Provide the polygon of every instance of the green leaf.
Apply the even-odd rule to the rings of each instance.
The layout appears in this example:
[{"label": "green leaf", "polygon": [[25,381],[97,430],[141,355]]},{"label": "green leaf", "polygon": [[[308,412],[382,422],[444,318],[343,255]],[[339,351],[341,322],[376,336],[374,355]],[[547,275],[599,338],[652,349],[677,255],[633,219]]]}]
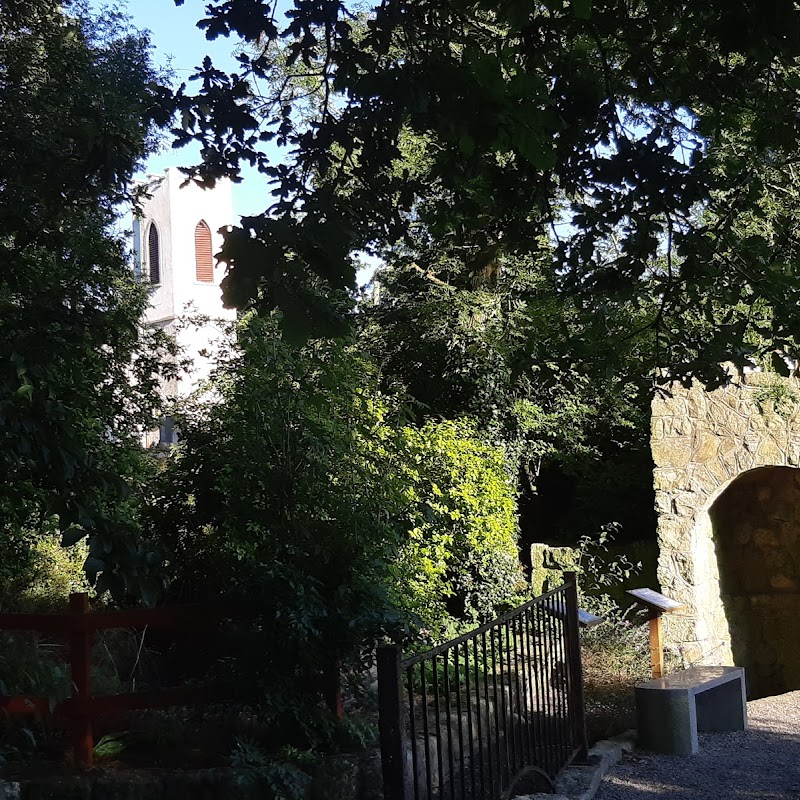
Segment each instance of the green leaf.
[{"label": "green leaf", "polygon": [[108,758],[117,756],[126,750],[127,744],[120,738],[123,734],[104,735],[93,749],[94,756],[98,758]]},{"label": "green leaf", "polygon": [[534,167],[541,170],[547,170],[553,167],[555,163],[555,153],[551,142],[545,140],[534,131],[529,129],[518,129],[513,132],[513,138],[514,144],[521,155]]},{"label": "green leaf", "polygon": [[591,17],[592,7],[592,0],[572,0],[572,6],[575,16],[580,19],[588,19]]},{"label": "green leaf", "polygon": [[84,563],[84,570],[91,585],[95,585],[98,574],[106,570],[107,566],[106,562],[96,557],[88,556]]},{"label": "green leaf", "polygon": [[18,396],[26,398],[31,402],[34,388],[31,383],[25,383],[16,390],[17,397]]},{"label": "green leaf", "polygon": [[771,355],[771,364],[775,371],[780,375],[784,377],[788,377],[790,373],[789,368],[786,363],[783,356],[774,352]]},{"label": "green leaf", "polygon": [[88,532],[82,527],[74,524],[62,532],[61,545],[63,547],[70,547],[86,537]]},{"label": "green leaf", "polygon": [[475,141],[467,132],[461,135],[459,142],[459,151],[466,156],[472,156],[475,150]]}]

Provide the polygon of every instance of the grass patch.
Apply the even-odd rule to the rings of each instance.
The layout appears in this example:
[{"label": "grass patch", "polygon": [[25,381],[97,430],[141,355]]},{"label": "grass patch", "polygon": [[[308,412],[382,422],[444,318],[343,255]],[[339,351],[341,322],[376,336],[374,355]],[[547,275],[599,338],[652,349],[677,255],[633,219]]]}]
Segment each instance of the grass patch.
[{"label": "grass patch", "polygon": [[585,689],[587,731],[590,742],[617,735],[628,729],[636,727],[634,691],[635,683],[650,679],[649,649],[647,626],[624,620],[617,620],[604,623],[582,633],[582,648]]}]

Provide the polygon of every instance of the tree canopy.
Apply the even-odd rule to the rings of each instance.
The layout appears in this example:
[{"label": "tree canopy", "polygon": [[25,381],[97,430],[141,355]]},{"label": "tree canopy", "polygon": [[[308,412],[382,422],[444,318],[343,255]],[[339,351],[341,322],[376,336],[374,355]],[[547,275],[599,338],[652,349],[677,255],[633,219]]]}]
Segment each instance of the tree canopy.
[{"label": "tree canopy", "polygon": [[[223,174],[237,179],[242,160],[254,163],[275,182],[274,201],[263,216],[247,218],[227,236],[222,256],[230,268],[224,287],[228,304],[282,309],[286,327],[307,335],[337,329],[343,314],[323,298],[353,286],[356,251],[380,252],[423,231],[471,274],[483,273],[502,256],[524,257],[539,249],[542,236],[550,241],[550,268],[559,290],[571,297],[587,331],[602,329],[609,363],[630,337],[653,334],[652,366],[669,366],[677,377],[720,377],[716,364],[725,359],[743,360],[757,338],[768,348],[792,352],[798,331],[793,172],[797,156],[800,14],[789,0],[690,3],[679,0],[511,0],[501,3],[425,0],[384,0],[360,18],[339,0],[296,0],[281,23],[273,0],[210,1],[201,24],[209,38],[235,35],[254,45],[240,56],[240,71],[228,76],[206,60],[196,75],[197,92],[181,91],[179,140],[201,142],[204,159],[193,175],[208,182]],[[311,114],[297,114],[297,80],[275,80],[276,47],[287,53],[284,65],[295,78],[313,79],[322,95]],[[425,141],[425,164],[409,170],[403,144],[409,134]],[[272,164],[261,149],[265,140],[284,146],[289,158]],[[619,309],[625,306],[638,325],[618,324]]]},{"label": "tree canopy", "polygon": [[92,579],[103,571],[107,587],[115,569],[122,566],[134,594],[150,576],[153,559],[137,545],[131,509],[138,501],[132,491],[140,474],[139,437],[157,413],[159,372],[164,363],[157,350],[158,336],[138,328],[147,300],[146,290],[134,282],[124,239],[115,233],[120,201],[131,198],[133,171],[154,142],[155,123],[166,123],[158,77],[150,65],[148,39],[127,29],[123,20],[113,14],[93,19],[80,3],[41,2],[0,4],[0,103],[4,110],[0,124],[0,344],[0,473],[0,533],[6,553],[28,550],[19,537],[56,525],[66,545],[90,536],[90,557],[85,566]]}]

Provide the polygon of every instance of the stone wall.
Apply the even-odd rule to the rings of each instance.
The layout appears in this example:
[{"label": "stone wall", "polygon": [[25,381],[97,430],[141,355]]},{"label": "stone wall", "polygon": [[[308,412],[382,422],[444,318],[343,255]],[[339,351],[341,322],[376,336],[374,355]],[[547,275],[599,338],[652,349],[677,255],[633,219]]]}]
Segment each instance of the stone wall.
[{"label": "stone wall", "polygon": [[[765,467],[800,467],[800,387],[795,379],[760,373],[741,374],[730,367],[732,378],[728,385],[707,393],[699,383],[688,389],[677,385],[670,388],[671,396],[655,397],[652,406],[652,451],[660,553],[658,575],[663,593],[686,604],[686,609],[668,617],[666,640],[688,663],[733,664],[731,622],[736,630],[737,661],[748,660],[763,638],[737,629],[741,616],[731,620],[732,597],[745,598],[749,606],[761,602],[752,586],[723,592],[719,579],[728,590],[735,582],[730,573],[734,563],[723,555],[736,549],[736,538],[747,535],[732,524],[742,513],[723,509],[728,498],[737,496],[748,481],[750,471]],[[747,565],[754,573],[766,573],[761,584],[778,590],[784,601],[797,590],[794,571],[790,576],[783,565],[794,558],[794,534],[781,521],[787,502],[793,504],[773,483],[785,480],[775,470],[759,477],[760,492],[750,492],[748,501],[751,538],[757,529],[767,531],[758,535],[770,554]],[[712,507],[724,492],[726,496],[712,516]]]}]

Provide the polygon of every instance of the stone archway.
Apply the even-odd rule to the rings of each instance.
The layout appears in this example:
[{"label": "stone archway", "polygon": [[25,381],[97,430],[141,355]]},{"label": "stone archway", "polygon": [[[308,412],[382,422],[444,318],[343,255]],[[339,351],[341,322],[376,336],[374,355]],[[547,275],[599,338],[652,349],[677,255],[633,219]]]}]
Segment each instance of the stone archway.
[{"label": "stone archway", "polygon": [[[744,528],[733,524],[742,505],[750,504],[749,523],[754,530],[772,531],[772,539],[766,532],[759,535],[764,542],[778,541],[784,529],[768,524],[755,528],[758,515],[787,514],[791,481],[780,471],[759,472],[762,467],[800,467],[800,388],[796,380],[758,373],[740,375],[731,367],[733,378],[729,384],[708,393],[701,385],[671,387],[671,397],[659,397],[653,401],[651,446],[655,466],[654,481],[658,519],[659,565],[658,574],[663,593],[686,604],[686,610],[668,618],[667,643],[680,652],[687,663],[730,664],[747,657],[747,643],[753,639],[753,618],[744,614],[741,597],[749,597],[750,587],[771,586],[770,591],[753,591],[751,595],[780,596],[788,606],[789,583],[782,590],[772,584],[794,580],[778,563],[789,556],[778,554],[782,546],[764,547],[765,554],[756,569],[761,584],[736,584],[741,571],[734,567],[730,538],[745,537]],[[769,639],[782,638],[778,629],[761,627]],[[782,404],[777,410],[768,398],[782,394]],[[784,646],[769,642],[776,654],[773,666],[779,662],[777,652]],[[778,686],[777,669],[772,670],[773,685]],[[767,504],[760,513],[754,508],[762,502]],[[747,600],[750,608],[762,601]],[[777,504],[767,509],[769,497]],[[781,667],[784,684],[788,673]],[[755,677],[755,662],[749,672]],[[783,392],[773,391],[779,383]]]},{"label": "stone archway", "polygon": [[746,668],[750,696],[756,698],[800,688],[800,637],[797,630],[800,617],[800,469],[786,467],[762,467],[741,474],[722,492],[709,509],[720,580],[720,597],[728,624],[733,662]]}]

